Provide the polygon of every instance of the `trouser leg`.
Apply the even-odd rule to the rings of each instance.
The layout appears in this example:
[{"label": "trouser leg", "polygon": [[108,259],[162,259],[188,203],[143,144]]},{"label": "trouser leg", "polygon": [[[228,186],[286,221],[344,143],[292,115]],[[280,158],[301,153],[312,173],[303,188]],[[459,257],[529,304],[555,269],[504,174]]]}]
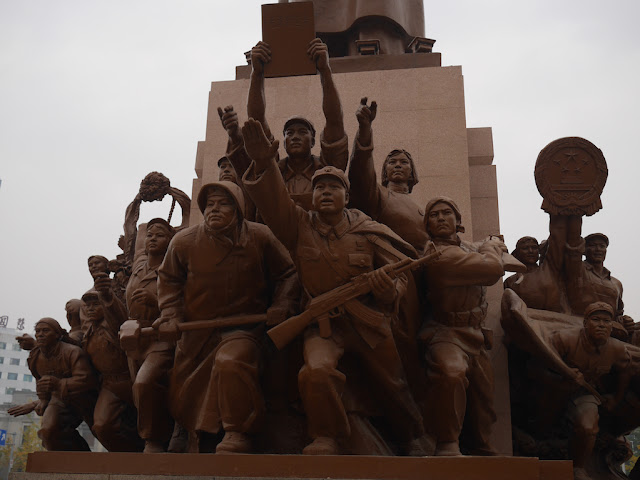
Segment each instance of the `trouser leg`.
[{"label": "trouser leg", "polygon": [[149,352],[137,373],[133,385],[133,398],[138,414],[137,426],[140,437],[146,440],[152,440],[162,442],[166,441],[171,437],[172,421],[168,409],[168,372],[173,362],[173,351],[169,350]]},{"label": "trouser leg", "polygon": [[491,444],[490,439],[493,426],[497,419],[494,408],[494,380],[493,369],[487,352],[483,348],[479,354],[471,359],[468,377],[470,382],[467,391],[467,406],[465,424],[465,439],[469,440],[469,446],[473,454],[490,455],[495,454],[495,450]]},{"label": "trouser leg", "polygon": [[572,427],[572,435],[570,441],[570,452],[575,468],[584,468],[589,458],[591,457],[599,428],[598,424],[599,420],[598,406],[595,402],[578,400],[574,403],[570,403],[568,414]]},{"label": "trouser leg", "polygon": [[224,342],[216,351],[213,375],[217,386],[218,400],[218,406],[223,428],[227,431],[246,433],[251,431],[261,418],[264,410],[264,401],[258,379],[260,351],[258,344],[254,339],[242,337]]},{"label": "trouser leg", "polygon": [[314,439],[321,437],[328,437],[333,439],[350,436],[350,429],[342,398],[346,379],[344,374],[337,370],[338,363],[344,352],[344,347],[333,338],[321,338],[316,329],[311,329],[306,332],[303,350],[305,362],[298,375],[299,389],[307,417],[309,436]]},{"label": "trouser leg", "polygon": [[42,417],[41,426],[38,435],[47,451],[90,451],[89,446],[76,429],[80,424],[82,420],[80,416],[75,413],[62,402],[54,398],[49,403]]},{"label": "trouser leg", "polygon": [[376,396],[385,408],[385,413],[388,418],[398,440],[405,442],[418,438],[424,434],[423,419],[408,386],[402,364],[394,339],[391,334],[373,349],[359,338],[356,340],[358,352],[376,390]]},{"label": "trouser leg", "polygon": [[93,431],[95,435],[105,448],[109,451],[138,451],[142,450],[143,444],[140,439],[135,426],[135,422],[130,421],[135,418],[135,410],[132,405],[125,402],[113,392],[103,386],[99,393],[94,412],[94,418]]},{"label": "trouser leg", "polygon": [[429,382],[426,399],[425,423],[437,440],[437,442],[458,442],[465,415],[467,400],[467,388],[469,384],[467,376],[469,358],[463,350],[451,343],[437,343],[429,346],[426,356],[427,364],[427,375]]}]

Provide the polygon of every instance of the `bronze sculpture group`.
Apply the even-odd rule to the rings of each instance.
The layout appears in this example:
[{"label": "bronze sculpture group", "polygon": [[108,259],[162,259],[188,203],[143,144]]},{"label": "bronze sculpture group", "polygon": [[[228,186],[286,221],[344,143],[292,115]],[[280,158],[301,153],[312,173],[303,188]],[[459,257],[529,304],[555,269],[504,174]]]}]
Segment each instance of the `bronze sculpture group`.
[{"label": "bronze sculpture group", "polygon": [[[144,179],[141,190],[127,210],[121,257],[113,265],[100,255],[88,258],[94,286],[81,297],[66,304],[71,333],[67,334],[54,319],[44,318],[36,324],[35,340],[21,337],[22,348],[30,349],[29,366],[37,380],[38,401],[12,409],[19,416],[34,410],[44,418],[40,435],[47,450],[88,450],[75,429],[83,419],[108,451],[179,452],[428,455],[496,455],[490,436],[495,421],[493,369],[489,357],[493,337],[484,322],[487,312],[486,288],[498,282],[508,268],[505,244],[497,236],[472,244],[457,236],[464,231],[462,213],[453,199],[439,195],[421,207],[409,195],[419,178],[411,154],[399,147],[388,154],[378,180],[373,164],[373,128],[378,104],[364,97],[356,111],[358,126],[350,158],[340,99],[332,77],[327,46],[317,38],[309,45],[308,56],[316,63],[322,87],[325,125],[320,135],[321,156],[310,154],[316,140],[315,126],[303,116],[290,117],[282,128],[286,158],[278,158],[278,144],[267,121],[263,66],[270,61],[270,47],[262,41],[251,50],[252,70],[247,106],[248,121],[241,125],[232,105],[218,110],[229,139],[225,156],[219,160],[219,181],[202,186],[196,201],[204,219],[200,224],[175,228],[161,218],[136,227],[141,202],[156,200],[169,193],[188,212],[188,199],[157,172]],[[595,462],[595,451],[606,453],[617,437],[640,423],[625,410],[635,395],[638,349],[634,322],[623,313],[622,286],[603,265],[609,241],[603,233],[581,237],[582,216],[599,209],[594,200],[583,210],[543,205],[550,215],[550,236],[541,246],[533,237],[522,237],[513,253],[518,273],[504,282],[503,323],[509,342],[515,452],[543,456],[542,446],[558,426],[567,425],[563,454],[574,460],[576,478],[595,478],[611,461]],[[614,441],[596,443],[600,426]],[[559,389],[558,372],[573,381]],[[536,388],[550,393],[542,397],[530,395]]]}]

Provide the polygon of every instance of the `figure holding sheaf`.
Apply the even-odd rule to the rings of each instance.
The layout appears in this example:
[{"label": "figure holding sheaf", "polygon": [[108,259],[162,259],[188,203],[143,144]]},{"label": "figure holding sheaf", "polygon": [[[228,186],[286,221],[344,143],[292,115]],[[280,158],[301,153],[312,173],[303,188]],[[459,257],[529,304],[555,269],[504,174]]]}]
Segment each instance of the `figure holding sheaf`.
[{"label": "figure holding sheaf", "polygon": [[152,336],[145,338],[140,337],[141,328],[149,327],[160,315],[157,294],[157,283],[158,271],[175,230],[168,222],[160,218],[155,218],[146,223],[145,249],[134,256],[131,276],[127,285],[126,294],[129,319],[120,329],[120,343],[127,353],[129,368],[131,374],[134,403],[138,412],[138,430],[140,437],[145,440],[145,453],[153,453],[164,452],[172,430],[172,421],[168,409],[168,371],[173,366],[174,348],[170,343],[159,341]]}]

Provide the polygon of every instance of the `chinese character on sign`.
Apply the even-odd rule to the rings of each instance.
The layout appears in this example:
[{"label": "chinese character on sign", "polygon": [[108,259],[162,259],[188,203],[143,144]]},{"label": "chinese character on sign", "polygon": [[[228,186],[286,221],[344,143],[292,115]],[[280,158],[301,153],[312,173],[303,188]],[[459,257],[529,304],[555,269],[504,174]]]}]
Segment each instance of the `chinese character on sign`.
[{"label": "chinese character on sign", "polygon": [[17,329],[20,330],[24,330],[25,326],[25,319],[23,318],[19,318],[17,321]]},{"label": "chinese character on sign", "polygon": [[0,316],[0,327],[5,328],[7,327],[9,318],[8,316]]}]

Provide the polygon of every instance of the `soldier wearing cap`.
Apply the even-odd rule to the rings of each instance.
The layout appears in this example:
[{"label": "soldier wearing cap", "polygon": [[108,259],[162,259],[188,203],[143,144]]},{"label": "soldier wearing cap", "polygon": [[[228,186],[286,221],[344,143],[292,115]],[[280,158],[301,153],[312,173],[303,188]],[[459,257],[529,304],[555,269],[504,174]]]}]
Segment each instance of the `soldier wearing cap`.
[{"label": "soldier wearing cap", "polygon": [[428,238],[424,228],[424,210],[409,197],[418,180],[415,164],[409,152],[397,148],[387,155],[381,171],[381,184],[377,183],[373,159],[373,133],[371,125],[376,116],[377,106],[375,100],[368,106],[366,97],[361,100],[356,116],[359,124],[350,161],[349,176],[351,182],[350,207],[359,209],[375,220],[388,226],[396,233],[409,243],[419,252],[423,250]]},{"label": "soldier wearing cap", "polygon": [[291,312],[297,290],[297,278],[289,255],[266,226],[245,220],[242,189],[234,183],[223,181],[204,185],[198,194],[197,202],[205,221],[177,233],[170,244],[158,276],[158,300],[162,316],[152,325],[160,330],[161,338],[177,341],[176,354],[169,387],[169,405],[173,418],[188,431],[198,434],[199,440],[204,438],[201,434],[216,434],[224,430],[224,437],[215,449],[217,453],[250,453],[252,449],[252,435],[258,427],[264,411],[264,400],[259,381],[264,325],[178,332],[178,324],[241,315],[267,314],[275,322]]},{"label": "soldier wearing cap", "polygon": [[513,256],[527,267],[527,271],[523,273],[517,273],[504,280],[504,289],[509,288],[515,290],[518,288],[515,284],[520,284],[523,280],[524,275],[533,273],[539,269],[538,262],[540,258],[540,247],[536,238],[530,236],[526,236],[521,238],[517,241],[516,246],[512,253]]},{"label": "soldier wearing cap", "polygon": [[35,324],[35,347],[31,350],[27,361],[29,368],[37,382],[36,386],[38,397],[37,401],[8,409],[8,414],[15,416],[25,415],[35,410],[37,414],[43,416],[38,434],[45,448],[50,451],[89,451],[88,445],[76,429],[83,420],[91,427],[93,423],[93,409],[96,402],[98,379],[85,352],[79,347],[71,343],[65,332],[56,320],[49,318],[43,318]]},{"label": "soldier wearing cap", "polygon": [[[406,253],[415,255],[415,251],[387,227],[372,220],[360,211],[347,209],[349,181],[343,170],[329,166],[317,170],[312,177],[312,210],[308,212],[296,205],[290,197],[275,160],[277,141],[272,143],[266,136],[259,122],[250,119],[242,128],[247,150],[253,161],[243,179],[246,189],[254,200],[266,223],[278,238],[290,251],[308,299],[343,285],[358,275],[395,262]],[[366,373],[366,382],[371,398],[383,407],[398,442],[404,445],[405,453],[409,453],[413,441],[423,433],[421,416],[408,388],[400,358],[393,337],[390,324],[407,284],[407,276],[399,275],[394,281],[383,271],[378,270],[371,280],[371,294],[358,298],[359,306],[378,321],[367,323],[362,314],[349,310],[336,310],[331,320],[326,320],[331,329],[328,335],[314,322],[304,332],[304,353],[305,363],[298,376],[300,393],[307,417],[308,436],[313,440],[302,452],[306,454],[338,454],[340,441],[350,436],[350,427],[342,397],[347,379],[338,367],[345,352],[355,355]]]},{"label": "soldier wearing cap", "polygon": [[[322,166],[329,165],[345,170],[348,162],[348,141],[343,122],[343,116],[340,99],[332,75],[327,46],[318,38],[309,43],[308,52],[309,57],[316,65],[319,73],[323,94],[322,107],[326,122],[320,137],[320,156],[311,155],[311,151],[316,141],[316,130],[311,121],[300,115],[293,116],[286,121],[283,128],[284,146],[288,157],[278,160],[278,167],[284,179],[287,190],[297,204],[308,210],[311,206],[312,177],[314,172]],[[252,70],[247,105],[247,116],[261,122],[268,138],[274,139],[265,115],[266,107],[264,87],[264,64],[271,62],[271,52],[268,44],[261,41],[251,51]],[[243,175],[250,161],[245,153],[237,117],[231,106],[219,110],[223,125],[230,137],[227,153],[239,176]]]},{"label": "soldier wearing cap", "polygon": [[501,257],[506,248],[498,238],[491,238],[478,245],[462,241],[457,232],[464,232],[459,207],[448,197],[435,197],[425,207],[425,227],[431,241],[427,244],[425,255],[439,249],[442,255],[425,269],[424,284],[430,308],[419,336],[425,347],[428,387],[426,397],[425,424],[437,441],[435,455],[450,456],[461,455],[459,441],[464,422],[468,449],[471,454],[490,455],[494,452],[489,439],[496,417],[493,405],[493,371],[487,351],[491,340],[490,331],[483,327],[488,305],[485,296],[486,287],[495,284],[504,273]]},{"label": "soldier wearing cap", "polygon": [[82,297],[84,304],[81,312],[89,325],[82,340],[82,346],[89,356],[92,364],[99,373],[101,378],[100,389],[94,412],[93,433],[108,451],[142,451],[144,444],[137,433],[136,422],[136,411],[133,400],[132,389],[132,382],[126,354],[120,345],[118,334],[120,327],[127,319],[127,311],[115,297],[111,289],[110,280],[106,277],[96,279],[95,288],[86,292]]},{"label": "soldier wearing cap", "polygon": [[[106,257],[99,255],[93,255],[88,258],[88,265],[89,271],[93,279],[104,277],[109,278],[110,272],[109,265],[109,261]],[[125,294],[124,289],[126,285],[116,285],[116,281],[110,280],[112,284],[112,290],[118,300],[124,304],[125,300]]]},{"label": "soldier wearing cap", "polygon": [[615,314],[613,318],[631,332],[635,330],[633,318],[624,315],[624,305],[622,299],[623,288],[621,282],[616,278],[612,276],[610,271],[604,266],[609,240],[604,233],[593,233],[584,237],[584,250],[585,260],[581,261],[581,254],[574,255],[575,261],[568,261],[567,290],[573,314],[579,314],[590,304],[597,301],[607,302],[613,309]]},{"label": "soldier wearing cap", "polygon": [[[549,343],[566,364],[579,372],[579,376],[602,393],[607,392],[603,380],[611,371],[618,373],[615,394],[604,396],[605,404],[601,405],[595,396],[576,384],[570,391],[567,398],[558,400],[558,405],[567,405],[566,414],[572,426],[572,434],[570,440],[570,455],[573,460],[575,479],[584,480],[591,478],[585,471],[585,467],[593,452],[600,418],[599,406],[611,412],[622,400],[631,376],[631,357],[625,343],[610,337],[615,315],[614,308],[607,302],[595,302],[585,307],[583,329],[566,329],[557,332],[550,337]],[[553,389],[556,394],[561,390]]]}]

